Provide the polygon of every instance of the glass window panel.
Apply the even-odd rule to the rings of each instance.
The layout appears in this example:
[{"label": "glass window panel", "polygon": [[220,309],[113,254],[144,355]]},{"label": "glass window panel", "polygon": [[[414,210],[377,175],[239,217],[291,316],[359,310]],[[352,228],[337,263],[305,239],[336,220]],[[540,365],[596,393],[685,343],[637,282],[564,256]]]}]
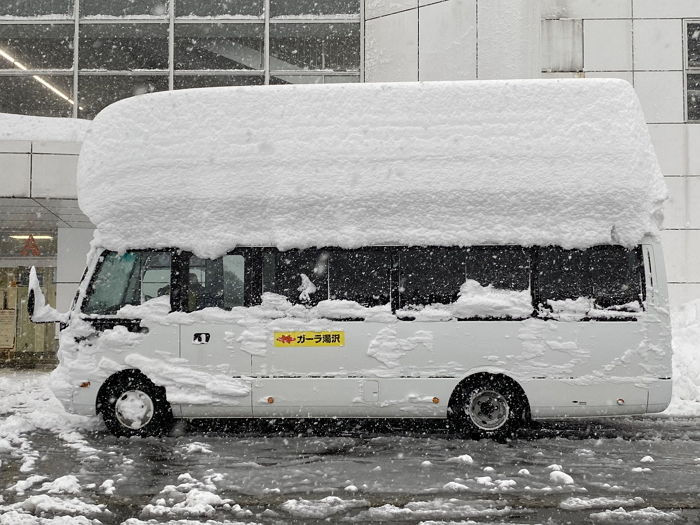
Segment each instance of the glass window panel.
[{"label": "glass window panel", "polygon": [[170,280],[171,256],[169,252],[146,251],[134,251],[120,255],[114,252],[106,252],[101,256],[95,277],[88,289],[86,299],[82,306],[83,313],[93,314],[114,315],[123,305],[137,305],[156,297],[170,294]]},{"label": "glass window panel", "polygon": [[191,70],[200,69],[264,69],[263,46],[264,24],[178,24],[175,28],[175,68]]},{"label": "glass window panel", "polygon": [[[72,117],[73,106],[72,102],[73,92],[72,76],[43,75],[37,78],[30,76],[0,76],[0,113],[11,113],[29,115],[59,117]],[[45,82],[48,86],[40,82]]]},{"label": "glass window panel", "polygon": [[262,75],[254,76],[195,75],[188,75],[184,76],[174,76],[174,89],[183,89],[209,87],[232,86],[251,86],[264,84],[264,78]]},{"label": "glass window panel", "polygon": [[688,108],[688,120],[700,120],[700,74],[689,74],[687,77],[687,86]]},{"label": "glass window panel", "polygon": [[550,300],[576,299],[580,297],[591,297],[592,293],[590,278],[588,270],[588,258],[586,252],[579,250],[565,250],[559,247],[540,248],[537,266],[537,278],[540,302],[544,305]]},{"label": "glass window panel", "polygon": [[688,67],[700,67],[700,23],[693,23],[687,25],[688,45]]},{"label": "glass window panel", "polygon": [[491,286],[497,289],[520,291],[529,289],[530,271],[530,255],[524,248],[515,246],[479,246],[466,249],[466,278],[476,281],[482,286]]},{"label": "glass window panel", "polygon": [[175,4],[175,13],[177,17],[197,16],[206,17],[230,15],[261,17],[263,13],[263,0],[177,0]]},{"label": "glass window panel", "polygon": [[437,247],[427,248],[412,247],[402,250],[400,257],[401,274],[399,288],[401,309],[408,306],[427,305],[436,303],[449,304],[456,301],[461,287],[465,280],[465,250],[458,248],[441,248]]},{"label": "glass window panel", "polygon": [[589,249],[589,270],[591,278],[593,297],[598,307],[605,308],[636,302],[641,302],[642,296],[642,281],[643,277],[641,251],[637,249],[630,250],[620,246],[602,246]]},{"label": "glass window panel", "polygon": [[345,23],[327,24],[323,23],[309,24],[283,23],[273,23],[270,27],[270,70],[319,69],[328,69],[342,71],[359,69],[359,61],[360,35],[359,24]]},{"label": "glass window panel", "polygon": [[270,0],[270,11],[272,17],[289,15],[293,16],[314,15],[323,15],[346,14],[355,15],[359,14],[360,6],[359,0]]},{"label": "glass window panel", "polygon": [[329,286],[330,299],[354,301],[366,307],[389,304],[390,300],[390,275],[392,259],[390,253],[383,250],[363,249],[359,250],[339,250],[331,252],[330,261]]},{"label": "glass window panel", "polygon": [[245,259],[242,255],[235,254],[223,256],[224,306],[225,309],[230,309],[237,306],[244,306],[245,263]]},{"label": "glass window panel", "polygon": [[73,0],[3,0],[0,4],[0,16],[7,15],[11,16],[32,17],[47,15],[64,15],[71,16],[73,13]]},{"label": "glass window panel", "polygon": [[133,70],[146,69],[168,69],[168,24],[163,24],[81,24],[80,31],[80,42],[79,65],[80,69]]},{"label": "glass window panel", "polygon": [[167,0],[80,0],[80,16],[86,16],[105,15],[118,17],[138,15],[166,16],[169,11]]},{"label": "glass window panel", "polygon": [[159,76],[124,76],[109,75],[105,76],[81,76],[79,80],[79,103],[78,116],[82,118],[93,118],[101,110],[108,105],[121,99],[133,96],[159,91],[164,91],[168,89],[168,79],[167,75]]},{"label": "glass window panel", "polygon": [[41,69],[71,69],[73,65],[73,46],[74,24],[1,24],[0,29],[0,55],[0,69],[20,69],[24,68],[32,70]]},{"label": "glass window panel", "polygon": [[192,255],[189,264],[187,298],[187,311],[193,311],[210,307],[230,309],[236,306],[244,306],[245,259],[243,255],[234,254],[215,259],[202,259]]},{"label": "glass window panel", "polygon": [[283,252],[268,252],[264,254],[263,267],[263,292],[270,292],[285,296],[290,302],[311,305],[316,305],[319,301],[328,299],[328,264],[329,252],[322,250],[290,250]]}]

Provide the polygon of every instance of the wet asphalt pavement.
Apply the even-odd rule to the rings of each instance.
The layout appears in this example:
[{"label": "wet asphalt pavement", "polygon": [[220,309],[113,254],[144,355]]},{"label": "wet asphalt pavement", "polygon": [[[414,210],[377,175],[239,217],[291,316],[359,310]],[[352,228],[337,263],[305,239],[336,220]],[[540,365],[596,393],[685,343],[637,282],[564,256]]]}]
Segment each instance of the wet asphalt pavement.
[{"label": "wet asphalt pavement", "polygon": [[[28,435],[24,455],[0,450],[0,486],[5,513],[14,504],[51,491],[41,484],[70,474],[77,478],[77,487],[54,491],[52,497],[89,503],[94,512],[74,511],[71,515],[85,515],[104,524],[121,523],[133,517],[132,523],[166,523],[186,519],[196,522],[312,523],[333,522],[449,523],[470,520],[477,523],[700,523],[700,420],[691,418],[646,417],[542,422],[506,442],[470,441],[449,435],[442,421],[215,421],[180,422],[168,437],[141,439],[115,438],[103,430],[61,433],[41,430]],[[31,476],[44,476],[21,494],[12,486]],[[31,514],[51,517],[71,512],[63,510],[43,512],[33,509]],[[21,472],[28,452],[36,458],[32,468]],[[210,500],[214,493],[225,503]],[[553,471],[563,472],[573,483]]]}]

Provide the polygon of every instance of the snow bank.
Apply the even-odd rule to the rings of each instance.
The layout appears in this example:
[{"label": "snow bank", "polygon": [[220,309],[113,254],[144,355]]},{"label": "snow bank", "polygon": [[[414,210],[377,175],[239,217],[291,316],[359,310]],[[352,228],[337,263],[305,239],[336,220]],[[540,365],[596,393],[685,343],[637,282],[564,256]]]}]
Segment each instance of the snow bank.
[{"label": "snow bank", "polygon": [[673,415],[700,416],[700,299],[687,303],[671,315],[673,338],[673,393],[671,403],[665,412]]},{"label": "snow bank", "polygon": [[97,226],[96,241],[109,249],[176,246],[212,258],[238,245],[272,245],[281,249],[331,245],[349,248],[373,244],[461,245],[495,243],[584,247],[602,243],[637,244],[645,234],[658,232],[666,191],[637,97],[628,82],[609,79],[278,86],[194,89],[159,93],[122,100],[106,108],[94,120],[86,136],[79,161],[78,194],[81,208]]},{"label": "snow bank", "polygon": [[86,120],[67,118],[52,118],[0,113],[0,140],[58,141],[81,142],[84,138],[91,122]]}]

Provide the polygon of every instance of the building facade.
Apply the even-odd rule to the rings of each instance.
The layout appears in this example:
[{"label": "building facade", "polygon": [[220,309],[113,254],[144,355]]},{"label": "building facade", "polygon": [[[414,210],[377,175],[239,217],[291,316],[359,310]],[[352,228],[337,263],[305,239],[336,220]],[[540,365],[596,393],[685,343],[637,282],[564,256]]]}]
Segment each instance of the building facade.
[{"label": "building facade", "polygon": [[[663,235],[673,306],[700,297],[700,3],[696,0],[130,0],[10,0],[0,5],[0,113],[91,119],[106,105],[126,97],[157,91],[197,87],[307,83],[460,80],[516,78],[605,77],[623,78],[636,87],[670,192]],[[23,362],[29,354],[50,358],[54,345],[52,328],[31,325],[24,314],[28,266],[39,266],[46,291],[63,311],[69,306],[82,272],[92,228],[76,204],[74,175],[81,139],[15,135],[0,124],[0,362]]]}]

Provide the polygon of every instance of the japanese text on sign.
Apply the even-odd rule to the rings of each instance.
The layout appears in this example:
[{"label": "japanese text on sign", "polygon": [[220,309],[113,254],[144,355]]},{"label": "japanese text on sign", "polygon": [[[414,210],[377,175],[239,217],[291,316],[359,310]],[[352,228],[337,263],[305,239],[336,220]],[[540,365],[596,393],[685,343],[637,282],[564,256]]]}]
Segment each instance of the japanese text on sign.
[{"label": "japanese text on sign", "polygon": [[274,332],[274,347],[320,346],[344,346],[344,332],[340,331],[308,332],[293,332]]}]

